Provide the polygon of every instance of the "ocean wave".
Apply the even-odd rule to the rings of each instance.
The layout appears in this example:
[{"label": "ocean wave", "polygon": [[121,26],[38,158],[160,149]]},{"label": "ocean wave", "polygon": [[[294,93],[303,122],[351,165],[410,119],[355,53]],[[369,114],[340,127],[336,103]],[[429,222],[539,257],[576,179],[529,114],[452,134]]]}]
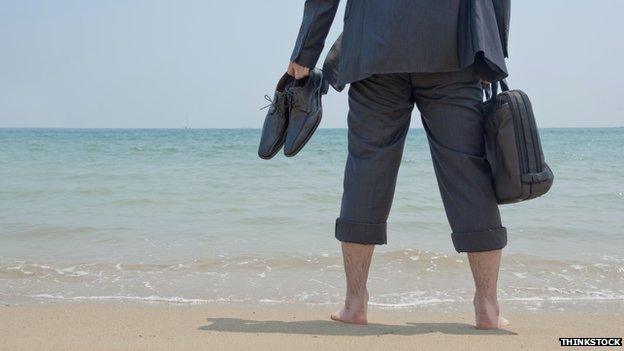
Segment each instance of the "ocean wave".
[{"label": "ocean wave", "polygon": [[[232,256],[218,255],[212,258],[154,263],[124,262],[56,262],[50,261],[38,262],[23,260],[0,262],[0,278],[15,277],[17,271],[36,277],[48,276],[56,274],[60,276],[71,275],[79,271],[87,274],[100,274],[108,271],[168,273],[172,272],[187,273],[223,272],[232,271],[263,271],[267,268],[286,271],[319,271],[342,269],[342,256],[335,253],[320,253],[316,254],[289,254],[273,255],[263,254]],[[604,255],[598,260],[593,261],[575,260],[558,260],[522,254],[506,254],[501,270],[501,274],[508,274],[520,280],[549,275],[564,279],[571,279],[591,275],[600,276],[604,279],[613,278],[621,278],[624,271],[624,260],[619,257]],[[384,268],[401,270],[410,274],[424,273],[433,271],[464,274],[468,266],[465,257],[461,255],[423,250],[408,249],[395,251],[379,252],[375,253],[376,269]],[[90,228],[73,228],[75,232]],[[67,232],[58,228],[57,232]]]},{"label": "ocean wave", "polygon": [[[193,305],[198,305],[218,303],[234,303],[255,304],[253,303],[276,305],[289,305],[301,303],[308,305],[317,305],[315,306],[337,304],[341,301],[318,301],[314,302],[302,300],[298,301],[294,301],[291,299],[272,299],[268,298],[260,299],[249,299],[224,297],[208,299],[209,298],[189,298],[177,296],[163,296],[153,295],[143,296],[121,295],[68,296],[48,294],[35,294],[26,296],[38,300],[85,301],[123,301],[145,303],[159,303]],[[554,303],[597,302],[624,302],[624,293],[623,295],[572,297],[509,297],[499,298],[500,303],[520,303],[539,304],[547,302]],[[381,308],[400,309],[455,304],[463,304],[471,301],[461,298],[443,298],[427,297],[416,300],[400,302],[384,302],[382,298],[377,297],[375,301],[370,301],[369,305]]]},{"label": "ocean wave", "polygon": [[[130,262],[36,262],[23,260],[0,263],[0,295],[48,300],[126,300],[150,302],[192,303],[229,302],[326,304],[340,303],[343,297],[344,275],[341,256],[337,252],[301,255],[248,255],[232,256],[218,255],[214,258],[152,263]],[[557,260],[527,255],[511,254],[506,256],[500,275],[500,301],[519,303],[624,301],[623,268],[618,257],[606,256],[596,261],[568,260]],[[405,250],[378,252],[370,275],[371,305],[384,308],[404,308],[441,304],[470,303],[474,289],[466,256],[447,253],[409,249]]]},{"label": "ocean wave", "polygon": [[27,296],[36,299],[57,300],[82,301],[109,301],[113,300],[147,302],[158,302],[182,304],[203,304],[223,302],[248,302],[248,301],[240,299],[219,298],[213,299],[201,299],[177,297],[165,297],[153,295],[147,296],[127,296],[115,295],[93,296],[66,296],[46,294],[38,294],[34,295]]}]

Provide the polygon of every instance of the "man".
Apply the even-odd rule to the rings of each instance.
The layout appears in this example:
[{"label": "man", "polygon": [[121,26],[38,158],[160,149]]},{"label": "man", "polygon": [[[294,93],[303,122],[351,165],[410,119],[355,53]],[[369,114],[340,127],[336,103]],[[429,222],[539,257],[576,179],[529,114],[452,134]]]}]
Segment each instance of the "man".
[{"label": "man", "polygon": [[[497,298],[497,282],[502,249],[507,243],[506,229],[502,225],[491,181],[490,169],[484,155],[482,100],[481,82],[502,79],[507,75],[505,66],[510,0],[347,0],[344,20],[344,32],[328,57],[336,61],[326,62],[324,70],[338,89],[349,82],[348,147],[349,152],[344,177],[344,189],[340,217],[336,220],[335,237],[341,241],[347,285],[344,307],[330,316],[333,320],[366,325],[368,296],[366,285],[374,245],[386,244],[386,222],[393,198],[397,174],[414,104],[419,109],[428,139],[440,192],[452,232],[452,240],[457,252],[467,252],[476,288],[474,299],[476,328],[494,329],[508,324],[500,314]],[[287,72],[297,79],[304,79],[316,65],[340,0],[306,0],[303,20]]]}]

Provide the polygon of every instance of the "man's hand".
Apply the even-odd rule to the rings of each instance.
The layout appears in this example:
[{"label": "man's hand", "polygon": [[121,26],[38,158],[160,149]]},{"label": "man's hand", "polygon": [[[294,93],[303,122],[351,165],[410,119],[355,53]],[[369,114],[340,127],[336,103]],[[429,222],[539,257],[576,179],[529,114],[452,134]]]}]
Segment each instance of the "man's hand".
[{"label": "man's hand", "polygon": [[294,62],[290,62],[287,69],[287,73],[291,76],[294,76],[296,80],[302,79],[308,76],[309,76],[309,68],[305,67],[302,66]]}]

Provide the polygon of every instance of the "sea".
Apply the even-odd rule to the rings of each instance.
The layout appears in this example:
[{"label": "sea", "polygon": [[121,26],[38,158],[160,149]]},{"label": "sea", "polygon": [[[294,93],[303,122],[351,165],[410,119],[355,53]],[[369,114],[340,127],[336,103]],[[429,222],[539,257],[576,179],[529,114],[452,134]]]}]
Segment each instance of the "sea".
[{"label": "sea", "polygon": [[[345,285],[340,246],[333,233],[340,206],[344,167],[347,154],[347,131],[343,129],[320,129],[296,157],[288,158],[281,153],[269,161],[258,158],[259,129],[0,129],[0,302],[5,304],[98,301],[180,304],[207,304],[211,303],[337,305],[343,301]],[[500,206],[503,223],[508,228],[509,242],[503,253],[499,295],[503,308],[537,311],[552,310],[613,311],[624,314],[624,128],[541,129],[545,159],[555,174],[554,186],[545,196],[521,203]],[[430,308],[452,311],[471,304],[474,290],[466,255],[454,252],[423,129],[409,130],[388,227],[388,244],[376,247],[369,279],[370,304],[382,308]]]}]

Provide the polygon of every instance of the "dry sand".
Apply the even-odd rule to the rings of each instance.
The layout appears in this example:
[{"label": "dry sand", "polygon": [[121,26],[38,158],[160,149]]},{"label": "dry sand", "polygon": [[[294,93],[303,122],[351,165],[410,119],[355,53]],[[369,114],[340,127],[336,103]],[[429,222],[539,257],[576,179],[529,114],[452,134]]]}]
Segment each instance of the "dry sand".
[{"label": "dry sand", "polygon": [[512,313],[507,315],[513,324],[504,330],[480,331],[473,328],[471,314],[450,314],[401,310],[370,310],[371,325],[365,326],[347,325],[328,320],[329,308],[300,306],[277,306],[199,305],[191,306],[169,305],[148,305],[101,303],[68,303],[55,304],[0,306],[0,350],[226,350],[491,350],[560,350],[558,337],[624,337],[624,316],[620,314],[600,315],[565,313]]}]

